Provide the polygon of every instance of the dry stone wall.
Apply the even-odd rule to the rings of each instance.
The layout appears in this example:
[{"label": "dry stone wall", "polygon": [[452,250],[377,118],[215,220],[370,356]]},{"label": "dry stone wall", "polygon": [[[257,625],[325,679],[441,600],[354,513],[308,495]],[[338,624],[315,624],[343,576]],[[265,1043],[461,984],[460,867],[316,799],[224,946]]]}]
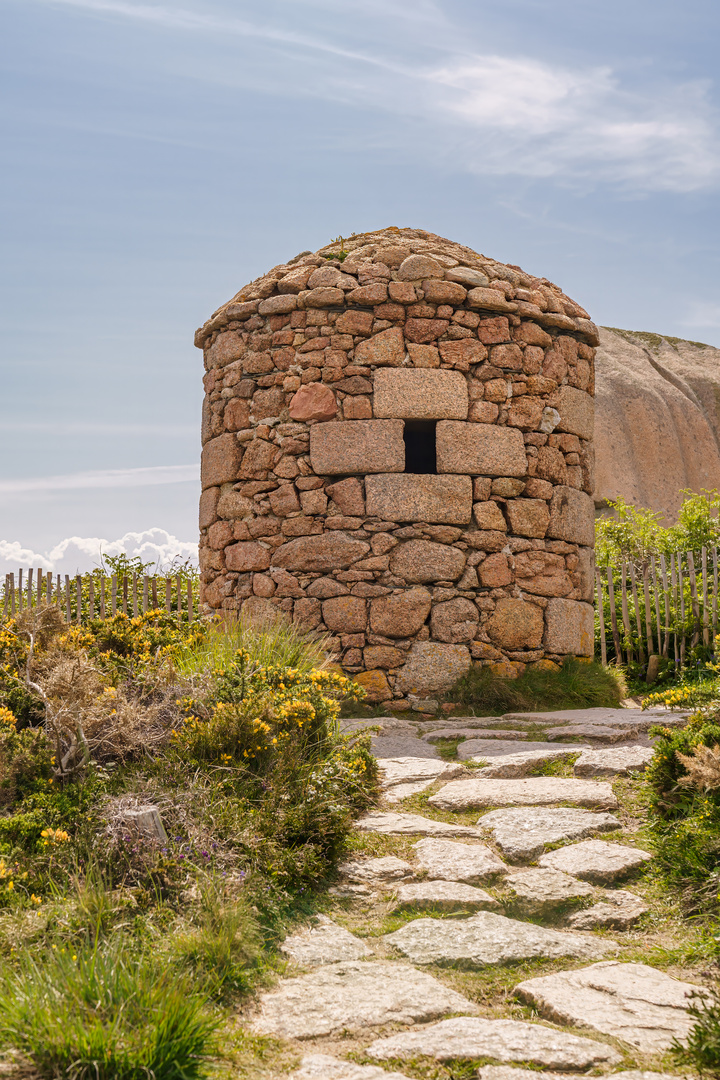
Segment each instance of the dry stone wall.
[{"label": "dry stone wall", "polygon": [[527,664],[558,662],[564,655],[593,653],[593,415],[595,327],[584,310],[552,284],[421,230],[385,229],[297,256],[244,288],[197,332],[195,342],[205,356],[200,556],[203,605],[259,618],[284,615],[305,628],[331,633],[344,668],[355,673],[376,701],[444,690],[473,663],[491,664],[507,675],[519,674]]}]

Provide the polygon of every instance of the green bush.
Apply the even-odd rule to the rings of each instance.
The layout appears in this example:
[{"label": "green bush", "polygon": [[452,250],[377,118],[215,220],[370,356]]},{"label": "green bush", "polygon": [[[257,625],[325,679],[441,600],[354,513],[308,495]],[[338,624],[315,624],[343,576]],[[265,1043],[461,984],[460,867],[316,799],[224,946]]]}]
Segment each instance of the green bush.
[{"label": "green bush", "polygon": [[[720,744],[720,705],[697,712],[681,728],[657,726],[650,729],[650,734],[656,738],[653,760],[645,775],[650,793],[651,805],[660,817],[673,820],[692,813],[697,800],[697,792],[691,788],[680,784],[680,780],[687,775],[687,768],[676,754],[690,755],[694,747],[701,746],[713,747]],[[720,790],[708,793],[709,800],[720,808]]]},{"label": "green bush", "polygon": [[473,667],[457,682],[448,695],[449,700],[479,709],[487,715],[516,711],[531,711],[600,706],[618,708],[625,689],[620,672],[613,668],[605,668],[595,661],[586,662],[570,657],[565,659],[559,669],[529,666],[517,679],[509,679],[494,673],[490,667]]},{"label": "green bush", "polygon": [[720,992],[714,987],[707,997],[694,997],[688,1009],[689,1015],[695,1020],[695,1024],[683,1044],[675,1040],[672,1047],[673,1056],[682,1064],[690,1064],[701,1074],[708,1073],[720,1076]]},{"label": "green bush", "polygon": [[205,1002],[189,980],[143,956],[134,956],[131,942],[117,937],[113,943],[81,945],[75,954],[65,950],[49,950],[41,962],[26,956],[13,968],[0,971],[0,1040],[30,1061],[45,1080],[148,1080],[197,1080],[207,1074],[211,1039],[219,1021],[207,1011]]}]

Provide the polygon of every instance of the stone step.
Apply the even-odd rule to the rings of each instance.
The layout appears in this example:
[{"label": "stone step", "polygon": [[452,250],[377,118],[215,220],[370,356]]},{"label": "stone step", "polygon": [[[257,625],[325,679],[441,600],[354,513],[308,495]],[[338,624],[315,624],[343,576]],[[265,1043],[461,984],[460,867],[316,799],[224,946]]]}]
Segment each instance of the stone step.
[{"label": "stone step", "polygon": [[540,866],[562,871],[582,880],[596,884],[608,884],[638,868],[653,857],[650,853],[629,846],[612,844],[599,840],[587,840],[549,852],[540,857],[538,861]]},{"label": "stone step", "polygon": [[564,923],[571,929],[584,930],[605,929],[624,930],[633,925],[649,908],[642,898],[628,891],[622,890],[607,891],[602,900],[593,906],[568,916]]},{"label": "stone step", "polygon": [[282,980],[271,990],[259,995],[259,1014],[251,1022],[253,1032],[290,1039],[306,1039],[340,1034],[346,1031],[355,1032],[389,1023],[413,1024],[436,1019],[452,1012],[475,1015],[477,1007],[461,995],[445,986],[427,973],[405,964],[368,961],[350,961],[340,964],[328,965],[302,976]]},{"label": "stone step", "polygon": [[574,763],[573,770],[574,774],[582,777],[626,775],[630,772],[644,772],[652,760],[654,753],[652,747],[632,746],[623,746],[604,749],[592,749],[584,750]]},{"label": "stone step", "polygon": [[[524,741],[520,743],[516,740],[502,738],[496,739],[470,739],[458,745],[458,756],[460,760],[477,759],[493,759],[516,754],[536,751],[540,752],[555,749],[546,742]],[[583,747],[572,744],[572,750],[578,754],[582,751]]]},{"label": "stone step", "polygon": [[593,707],[582,709],[558,710],[544,712],[508,713],[502,717],[505,722],[545,726],[574,725],[600,725],[606,727],[632,727],[644,732],[650,727],[659,723],[668,726],[683,726],[691,710],[671,712],[659,708],[643,710],[639,708],[619,708]]},{"label": "stone step", "polygon": [[576,905],[595,893],[593,887],[567,874],[554,870],[538,868],[533,868],[510,874],[503,882],[503,886],[510,898],[516,913],[526,917],[549,917],[562,908]]},{"label": "stone step", "polygon": [[409,910],[440,912],[450,914],[497,909],[500,903],[493,897],[482,889],[456,881],[431,880],[398,885],[395,889],[391,909],[394,914]]},{"label": "stone step", "polygon": [[[535,769],[546,764],[568,762],[572,762],[581,752],[581,748],[556,747],[546,744],[543,749],[530,750],[502,756],[492,759],[492,763],[482,768],[474,770],[473,775],[474,779],[511,778],[527,776]],[[483,760],[481,754],[471,760],[478,761]]]},{"label": "stone step", "polygon": [[513,740],[527,740],[527,731],[503,729],[467,728],[442,728],[430,732],[422,736],[423,741],[434,743],[444,739],[484,739]]},{"label": "stone step", "polygon": [[449,782],[428,800],[429,804],[444,810],[462,811],[490,807],[518,806],[522,805],[535,806],[570,803],[583,807],[615,809],[618,804],[610,784],[587,780],[547,777],[520,779],[462,779]]},{"label": "stone step", "polygon": [[371,752],[377,759],[392,759],[408,757],[441,760],[439,752],[435,746],[414,735],[396,735],[374,735],[371,739]]},{"label": "stone step", "polygon": [[374,832],[391,835],[443,836],[448,837],[464,836],[481,838],[482,834],[477,828],[464,825],[431,820],[420,815],[393,812],[371,811],[355,823],[355,827],[361,832]]},{"label": "stone step", "polygon": [[572,957],[583,959],[596,959],[618,949],[614,942],[570,932],[554,930],[484,911],[463,920],[418,919],[385,936],[384,940],[413,963],[456,967],[467,970],[480,970],[489,965],[512,963],[534,958],[553,959]]},{"label": "stone step", "polygon": [[324,915],[316,915],[314,925],[288,936],[280,946],[280,951],[300,967],[315,967],[350,960],[357,960],[372,956],[373,952],[365,943]]},{"label": "stone step", "polygon": [[409,756],[394,758],[379,758],[378,765],[381,776],[381,785],[386,801],[391,803],[398,802],[412,794],[425,790],[439,780],[447,780],[469,774],[469,770],[460,763]]},{"label": "stone step", "polygon": [[435,838],[426,838],[413,845],[419,870],[424,870],[431,879],[461,882],[471,885],[490,881],[508,872],[508,868],[491,849],[481,843],[473,845]]},{"label": "stone step", "polygon": [[490,811],[479,819],[478,824],[481,833],[489,832],[505,856],[512,862],[531,861],[543,852],[545,845],[565,840],[578,840],[597,832],[603,832],[621,829],[620,820],[608,813],[594,813],[587,810],[564,807],[554,808],[509,808]]},{"label": "stone step", "polygon": [[289,1075],[289,1080],[410,1080],[405,1075],[397,1072],[389,1072],[377,1066],[364,1066],[322,1054],[305,1055],[301,1060],[300,1067]]},{"label": "stone step", "polygon": [[615,1064],[621,1061],[620,1055],[610,1046],[539,1024],[510,1020],[496,1020],[471,1017],[456,1017],[376,1040],[367,1048],[366,1053],[375,1060],[412,1059],[424,1056],[440,1061],[487,1059],[503,1062],[527,1062],[543,1068],[567,1071],[580,1071],[603,1064]]},{"label": "stone step", "polygon": [[411,879],[415,876],[412,866],[407,862],[393,856],[386,856],[375,858],[350,860],[338,865],[338,872],[341,877],[352,882],[377,886],[381,886],[398,881]]},{"label": "stone step", "polygon": [[687,1012],[691,994],[705,992],[701,987],[680,981],[644,964],[606,961],[579,970],[565,971],[520,982],[514,992],[521,1000],[533,1005],[542,1015],[560,1023],[575,1024],[618,1038],[645,1053],[655,1054],[667,1050],[675,1039],[682,1040],[687,1036],[694,1022]]}]

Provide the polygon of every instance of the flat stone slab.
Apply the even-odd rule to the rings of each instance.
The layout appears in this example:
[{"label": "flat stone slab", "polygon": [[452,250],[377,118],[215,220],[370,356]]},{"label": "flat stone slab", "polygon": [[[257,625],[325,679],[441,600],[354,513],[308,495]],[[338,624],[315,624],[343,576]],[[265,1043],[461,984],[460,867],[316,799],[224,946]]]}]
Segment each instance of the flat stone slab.
[{"label": "flat stone slab", "polygon": [[651,853],[623,845],[610,844],[600,840],[588,840],[549,852],[539,858],[538,862],[540,866],[560,870],[573,876],[595,884],[607,884],[636,869],[652,858]]},{"label": "flat stone slab", "polygon": [[450,913],[495,909],[499,907],[499,902],[483,890],[470,885],[454,881],[432,880],[399,885],[396,889],[392,911],[397,913],[405,910],[428,911],[436,911]]},{"label": "flat stone slab", "polygon": [[551,1069],[581,1070],[606,1063],[615,1064],[621,1060],[620,1055],[608,1045],[541,1025],[511,1020],[495,1020],[472,1017],[456,1017],[377,1040],[367,1048],[366,1053],[377,1060],[408,1059],[424,1056],[440,1061],[484,1058],[504,1062],[525,1062]]},{"label": "flat stone slab", "polygon": [[378,766],[381,773],[381,788],[386,789],[395,785],[412,781],[425,781],[431,783],[439,778],[451,779],[458,776],[467,774],[467,768],[455,762],[449,762],[421,757],[400,757],[398,758],[378,759]]},{"label": "flat stone slab", "polygon": [[372,811],[356,822],[355,827],[362,832],[376,832],[389,835],[408,835],[452,837],[457,836],[480,837],[481,833],[477,828],[431,820],[420,815],[391,812]]},{"label": "flat stone slab", "polygon": [[429,804],[445,810],[462,811],[485,807],[523,806],[540,806],[567,802],[583,807],[615,809],[618,802],[609,784],[588,780],[547,777],[511,779],[464,779],[451,781],[428,799]]},{"label": "flat stone slab", "polygon": [[260,996],[260,1010],[251,1027],[258,1034],[270,1034],[289,1039],[303,1039],[360,1030],[390,1023],[412,1024],[435,1019],[451,1012],[476,1013],[477,1007],[461,995],[449,989],[428,974],[408,965],[367,961],[352,961],[320,968],[316,971],[294,978],[281,980],[275,988]]},{"label": "flat stone slab", "polygon": [[[505,739],[507,733],[503,730],[499,732],[499,738],[473,738],[465,741],[458,746],[458,757],[462,760],[473,759],[490,759],[535,750],[541,751],[549,749],[547,742],[524,741],[519,746],[517,739]],[[580,750],[580,748],[573,746],[573,749]]]},{"label": "flat stone slab", "polygon": [[383,885],[387,883],[410,879],[414,877],[413,867],[407,862],[393,856],[375,858],[351,860],[338,866],[338,873],[344,878],[356,883],[376,885]]},{"label": "flat stone slab", "polygon": [[403,757],[399,758],[379,759],[378,764],[382,775],[381,787],[388,802],[398,802],[410,795],[425,790],[439,780],[449,780],[458,776],[467,775],[468,770],[460,763],[419,757]]},{"label": "flat stone slab", "polygon": [[614,890],[605,894],[603,900],[591,907],[568,916],[564,923],[572,929],[583,930],[606,929],[626,929],[635,923],[649,908],[642,898],[628,891],[622,890]]},{"label": "flat stone slab", "polygon": [[389,1072],[377,1066],[363,1066],[326,1055],[322,1054],[305,1055],[301,1061],[300,1068],[290,1074],[289,1080],[409,1080],[405,1075],[397,1072]]},{"label": "flat stone slab", "polygon": [[574,764],[573,771],[575,775],[583,777],[625,775],[631,772],[641,772],[645,770],[653,759],[654,751],[651,747],[635,746],[626,746],[603,749],[585,749]]},{"label": "flat stone slab", "polygon": [[[510,1066],[484,1066],[479,1069],[477,1075],[480,1080],[538,1080],[538,1074],[536,1070],[523,1069]],[[677,1080],[685,1080],[675,1074],[665,1074],[640,1070],[629,1070],[605,1075],[605,1080],[669,1080],[670,1076]],[[542,1080],[568,1080],[567,1073],[553,1073],[543,1070],[542,1075]]]},{"label": "flat stone slab", "polygon": [[503,716],[504,721],[513,723],[519,721],[536,725],[570,725],[587,724],[607,726],[634,726],[643,731],[658,723],[665,724],[669,722],[674,726],[684,723],[686,717],[690,714],[690,710],[677,711],[673,713],[663,709],[619,708],[593,707],[584,709],[557,710],[546,712],[524,713],[508,713]]},{"label": "flat stone slab", "polygon": [[527,739],[527,733],[523,731],[515,731],[504,729],[496,729],[474,728],[464,727],[466,728],[443,728],[428,732],[422,736],[423,740],[431,743],[451,739],[474,739],[523,740]]},{"label": "flat stone slab", "polygon": [[561,1023],[573,1023],[621,1039],[645,1053],[659,1053],[669,1048],[674,1038],[681,1040],[687,1036],[694,1023],[688,1014],[689,996],[694,992],[703,992],[701,987],[679,981],[651,967],[641,964],[606,961],[578,970],[561,972],[524,981],[515,988],[515,994],[523,1001],[533,1004],[542,1015]]},{"label": "flat stone slab", "polygon": [[545,748],[540,750],[521,751],[517,753],[500,757],[496,759],[490,764],[480,769],[474,770],[474,778],[510,778],[527,776],[535,769],[545,764],[557,762],[571,762],[581,753],[580,748],[555,747],[546,744]]},{"label": "flat stone slab", "polygon": [[432,879],[448,881],[457,881],[473,884],[485,882],[508,872],[508,868],[489,847],[480,843],[472,845],[442,839],[428,838],[414,844],[417,865]]},{"label": "flat stone slab", "polygon": [[467,970],[477,970],[489,965],[504,964],[534,958],[556,959],[565,957],[588,958],[595,959],[617,949],[613,942],[550,929],[512,919],[490,912],[480,912],[463,921],[418,918],[383,939],[414,963],[456,967]]},{"label": "flat stone slab", "polygon": [[[537,1070],[533,1070],[510,1066],[491,1066],[481,1067],[477,1073],[478,1080],[538,1080]],[[567,1073],[559,1073],[542,1070],[542,1080],[568,1080]]]},{"label": "flat stone slab", "polygon": [[514,908],[520,913],[529,916],[550,916],[559,909],[579,903],[594,893],[593,887],[567,874],[554,870],[539,868],[531,868],[511,875],[502,883],[512,898]]},{"label": "flat stone slab", "polygon": [[317,915],[315,919],[316,925],[288,936],[280,946],[280,951],[297,964],[304,967],[315,967],[350,960],[359,960],[373,955],[373,951],[362,941],[324,915]]},{"label": "flat stone slab", "polygon": [[639,729],[635,724],[625,727],[584,724],[548,728],[545,733],[549,742],[564,740],[571,737],[576,738],[591,739],[601,742],[614,743],[637,737],[640,733]]},{"label": "flat stone slab", "polygon": [[531,861],[543,852],[545,845],[565,840],[581,839],[594,833],[621,829],[621,822],[610,813],[594,813],[588,810],[561,807],[557,808],[510,808],[491,811],[480,818],[478,824],[481,833],[490,832],[505,856],[511,861]]},{"label": "flat stone slab", "polygon": [[387,735],[373,735],[371,739],[371,752],[377,759],[390,759],[408,757],[442,760],[436,748],[432,745],[415,736]]}]

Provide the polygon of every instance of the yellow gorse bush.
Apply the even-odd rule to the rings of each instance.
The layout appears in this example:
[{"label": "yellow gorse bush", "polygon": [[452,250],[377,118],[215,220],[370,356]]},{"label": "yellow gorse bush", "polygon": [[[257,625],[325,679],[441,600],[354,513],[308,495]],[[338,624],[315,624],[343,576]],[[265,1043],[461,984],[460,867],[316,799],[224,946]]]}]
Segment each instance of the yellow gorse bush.
[{"label": "yellow gorse bush", "polygon": [[43,847],[50,847],[60,845],[70,840],[69,834],[65,831],[60,829],[54,829],[50,828],[42,831],[41,835]]},{"label": "yellow gorse bush", "polygon": [[17,722],[16,718],[10,709],[0,705],[0,733],[4,730],[15,730]]},{"label": "yellow gorse bush", "polygon": [[184,753],[226,765],[233,759],[248,764],[262,756],[282,751],[283,747],[303,741],[310,743],[323,740],[339,715],[341,699],[362,696],[362,689],[340,673],[315,669],[303,672],[297,668],[265,665],[252,670],[247,652],[240,648],[231,669],[214,672],[217,682],[216,699],[201,706],[188,697],[179,702],[187,717],[182,728],[173,732],[174,745]]}]

